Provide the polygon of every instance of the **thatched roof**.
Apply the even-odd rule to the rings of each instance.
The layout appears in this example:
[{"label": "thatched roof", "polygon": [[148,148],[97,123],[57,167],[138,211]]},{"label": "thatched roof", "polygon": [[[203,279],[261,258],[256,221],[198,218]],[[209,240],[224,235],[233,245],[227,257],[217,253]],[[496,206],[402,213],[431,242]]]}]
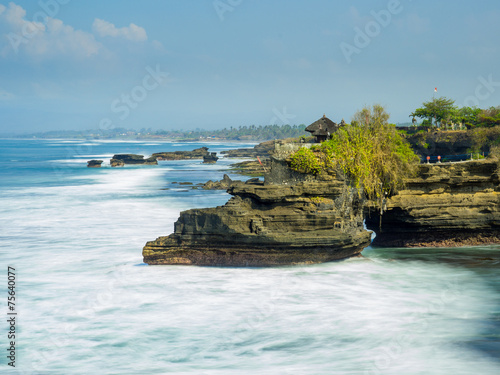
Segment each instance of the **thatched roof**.
[{"label": "thatched roof", "polygon": [[327,136],[337,131],[340,126],[328,118],[325,115],[321,118],[310,125],[304,130],[310,132],[314,136]]}]

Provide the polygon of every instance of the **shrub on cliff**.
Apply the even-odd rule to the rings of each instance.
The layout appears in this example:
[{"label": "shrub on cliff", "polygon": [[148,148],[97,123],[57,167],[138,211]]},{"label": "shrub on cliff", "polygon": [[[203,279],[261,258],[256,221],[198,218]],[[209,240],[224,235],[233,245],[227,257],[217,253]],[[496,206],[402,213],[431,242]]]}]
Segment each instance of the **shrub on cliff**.
[{"label": "shrub on cliff", "polygon": [[320,160],[320,156],[317,156],[314,151],[305,147],[303,147],[291,155],[291,168],[296,171],[303,173],[310,173],[316,175],[322,172],[323,170],[324,163]]},{"label": "shrub on cliff", "polygon": [[472,142],[472,147],[467,151],[473,153],[487,152],[494,146],[500,145],[500,126],[496,126],[494,127],[490,127],[476,128],[470,131],[470,135]]},{"label": "shrub on cliff", "polygon": [[[332,135],[330,139],[313,149],[306,152],[302,149],[292,155],[292,169],[302,172],[317,174],[329,168],[334,168],[345,175],[360,192],[364,192],[371,199],[382,196],[386,193],[391,193],[402,187],[405,179],[414,174],[419,161],[408,142],[397,132],[395,126],[388,123],[389,116],[382,106],[375,105],[371,108],[365,108],[354,115],[352,123],[340,129]],[[306,168],[312,164],[314,168]]]}]

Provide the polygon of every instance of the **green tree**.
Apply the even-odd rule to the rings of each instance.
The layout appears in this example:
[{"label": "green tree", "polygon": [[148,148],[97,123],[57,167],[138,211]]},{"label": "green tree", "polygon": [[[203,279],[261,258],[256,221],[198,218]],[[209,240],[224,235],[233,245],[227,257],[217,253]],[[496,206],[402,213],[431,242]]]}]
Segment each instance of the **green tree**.
[{"label": "green tree", "polygon": [[495,126],[500,125],[500,106],[496,106],[498,107],[491,107],[487,109],[481,110],[477,116],[477,126],[484,127],[491,127]]},{"label": "green tree", "polygon": [[479,108],[475,107],[463,107],[458,110],[457,109],[456,118],[456,122],[457,122],[461,123],[469,128],[476,126],[478,121],[478,115],[483,111]]},{"label": "green tree", "polygon": [[444,97],[435,98],[431,101],[423,103],[421,108],[417,108],[414,112],[410,114],[410,117],[416,117],[426,119],[430,121],[434,120],[435,125],[441,124],[442,120],[446,122],[450,122],[456,115],[457,109],[454,105],[455,101],[451,99]]},{"label": "green tree", "polygon": [[414,153],[409,144],[396,130],[395,126],[388,123],[389,115],[381,105],[375,105],[371,108],[365,107],[354,115],[351,124],[340,129],[332,135],[331,139],[324,142],[308,151],[300,150],[291,156],[294,163],[290,166],[297,171],[317,174],[329,169],[333,169],[346,176],[351,183],[368,197],[372,199],[396,191],[402,187],[406,178],[413,175],[420,159]]}]

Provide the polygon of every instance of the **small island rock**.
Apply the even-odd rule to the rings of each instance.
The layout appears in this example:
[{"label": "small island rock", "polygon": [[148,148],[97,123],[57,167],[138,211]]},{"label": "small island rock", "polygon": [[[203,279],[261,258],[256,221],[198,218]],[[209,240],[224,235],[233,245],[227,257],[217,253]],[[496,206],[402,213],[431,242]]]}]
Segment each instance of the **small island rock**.
[{"label": "small island rock", "polygon": [[89,160],[87,166],[87,167],[92,168],[100,168],[102,163],[103,163],[103,160]]}]

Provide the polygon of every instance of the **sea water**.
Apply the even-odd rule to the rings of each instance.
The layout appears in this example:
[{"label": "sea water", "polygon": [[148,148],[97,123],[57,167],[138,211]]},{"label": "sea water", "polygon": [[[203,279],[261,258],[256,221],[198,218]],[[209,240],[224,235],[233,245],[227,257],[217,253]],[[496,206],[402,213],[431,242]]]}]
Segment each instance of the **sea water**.
[{"label": "sea water", "polygon": [[[357,374],[500,374],[500,246],[451,249],[365,249],[363,257],[319,265],[267,268],[222,268],[144,265],[141,252],[146,241],[170,234],[181,210],[222,205],[230,198],[226,192],[197,190],[174,182],[200,183],[220,179],[234,160],[222,158],[214,165],[204,165],[199,160],[160,161],[158,166],[109,167],[109,158],[116,153],[152,154],[156,152],[194,149],[207,144],[186,143],[41,140],[0,140],[0,272],[2,316],[0,374]],[[15,368],[8,365],[7,266],[16,268],[16,343]],[[209,143],[210,152],[253,145]],[[86,168],[87,159],[104,159],[103,168]]]}]

